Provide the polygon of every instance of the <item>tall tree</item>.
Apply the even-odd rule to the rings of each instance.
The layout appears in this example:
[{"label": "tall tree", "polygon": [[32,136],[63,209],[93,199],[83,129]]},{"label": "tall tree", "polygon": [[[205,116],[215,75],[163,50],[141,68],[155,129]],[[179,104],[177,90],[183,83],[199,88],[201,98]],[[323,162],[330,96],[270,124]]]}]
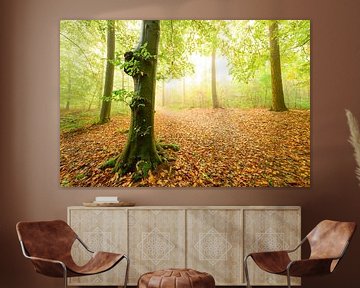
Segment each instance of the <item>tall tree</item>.
[{"label": "tall tree", "polygon": [[212,104],[213,108],[220,108],[220,105],[217,92],[216,66],[216,55],[218,48],[221,52],[223,43],[220,38],[220,36],[227,28],[224,21],[212,20],[193,20],[193,29],[195,29],[195,33],[200,34],[200,39],[198,39],[198,45],[202,54],[209,55],[211,56],[211,88]]},{"label": "tall tree", "polygon": [[[251,89],[252,85],[261,85],[261,90],[259,94],[265,95],[268,89],[272,89],[271,80],[271,75],[269,35],[270,24],[268,20],[247,20],[243,21],[231,21],[227,22],[229,29],[225,31],[225,50],[221,51],[226,55],[229,62],[229,70],[234,79],[240,83],[244,89]],[[310,20],[277,20],[277,37],[274,38],[278,45],[281,68],[281,76],[283,85],[308,88],[310,81],[309,74],[310,66]],[[272,107],[272,95],[269,93],[269,97],[265,97],[263,101],[269,108]],[[239,31],[239,33],[233,33],[233,31]]]},{"label": "tall tree", "polygon": [[216,84],[216,47],[214,46],[212,50],[212,54],[211,71],[211,76],[212,98],[213,108],[218,108],[220,107],[217,93]]},{"label": "tall tree", "polygon": [[269,31],[270,53],[271,72],[272,94],[272,105],[271,110],[277,112],[286,111],[288,110],[285,104],[284,97],[282,80],[281,69],[280,51],[279,47],[279,43],[278,20],[270,20],[269,23]]},{"label": "tall tree", "polygon": [[102,104],[100,114],[100,118],[99,123],[102,124],[107,122],[110,120],[111,104],[111,100],[113,87],[114,75],[114,63],[113,63],[115,56],[115,20],[107,20],[107,60],[105,76],[105,80],[104,87]]},{"label": "tall tree", "polygon": [[66,108],[64,108],[68,111],[70,110],[70,106],[71,92],[72,92],[71,89],[72,84],[71,77],[71,69],[69,69],[68,72],[68,80],[67,89],[67,93]]},{"label": "tall tree", "polygon": [[160,34],[160,20],[143,20],[142,31],[138,47],[133,51],[125,52],[125,62],[124,71],[133,77],[134,85],[134,93],[130,102],[131,114],[131,122],[126,146],[121,154],[111,163],[107,166],[114,166],[113,171],[122,174],[129,172],[134,172],[133,177],[137,179],[147,176],[149,170],[154,169],[162,160],[158,153],[155,142],[154,127],[154,114],[155,94],[157,59]]}]

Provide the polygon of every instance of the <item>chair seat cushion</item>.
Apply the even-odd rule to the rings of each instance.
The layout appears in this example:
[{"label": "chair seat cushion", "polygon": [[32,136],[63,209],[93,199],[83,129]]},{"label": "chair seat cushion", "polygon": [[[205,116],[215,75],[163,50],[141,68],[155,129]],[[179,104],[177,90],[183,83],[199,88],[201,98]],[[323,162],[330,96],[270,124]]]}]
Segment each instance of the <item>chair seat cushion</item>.
[{"label": "chair seat cushion", "polygon": [[215,281],[212,275],[204,272],[200,272],[192,269],[167,269],[147,273],[143,274],[139,279],[138,284],[138,288],[189,288],[187,287],[196,288],[211,288],[215,287]]}]

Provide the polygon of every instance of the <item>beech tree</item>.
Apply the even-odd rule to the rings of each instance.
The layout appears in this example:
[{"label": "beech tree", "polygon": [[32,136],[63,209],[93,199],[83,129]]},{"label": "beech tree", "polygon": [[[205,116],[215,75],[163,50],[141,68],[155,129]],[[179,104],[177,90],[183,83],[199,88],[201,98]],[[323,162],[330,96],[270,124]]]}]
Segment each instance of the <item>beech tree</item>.
[{"label": "beech tree", "polygon": [[155,96],[156,74],[158,50],[160,34],[160,20],[144,20],[142,26],[142,31],[139,43],[135,50],[126,52],[124,56],[125,62],[123,66],[125,72],[133,78],[134,86],[134,91],[131,97],[130,103],[131,113],[131,121],[127,143],[121,154],[105,163],[102,168],[113,167],[113,171],[121,175],[134,171],[133,178],[138,179],[147,176],[149,170],[154,169],[163,161],[162,157],[159,155],[155,141],[154,128],[154,112]]},{"label": "beech tree", "polygon": [[100,112],[100,118],[99,123],[104,124],[110,120],[111,104],[111,99],[113,87],[114,75],[114,63],[113,63],[115,56],[115,20],[107,20],[107,59],[105,77],[103,96],[102,104]]},{"label": "beech tree", "polygon": [[211,65],[211,84],[212,90],[211,88],[212,94],[212,100],[213,108],[220,108],[217,92],[216,85],[217,80],[216,79],[216,47],[214,46],[212,50],[212,55],[211,60],[212,58]]},{"label": "beech tree", "polygon": [[[246,84],[263,74],[268,72],[269,76],[262,79],[269,79],[269,83],[265,83],[266,87],[271,85],[272,89],[272,98],[269,107],[271,110],[280,112],[287,110],[284,99],[283,79],[291,80],[299,86],[309,86],[310,52],[310,21],[306,20],[250,20],[246,21],[237,21],[229,22],[230,29],[225,31],[228,40],[225,42],[230,71],[234,79],[241,83]],[[236,29],[242,33],[234,35],[230,33]]]},{"label": "beech tree", "polygon": [[281,67],[280,52],[279,45],[278,22],[277,20],[270,20],[269,23],[269,32],[270,54],[271,72],[272,94],[272,105],[271,110],[277,112],[286,111],[288,110],[285,104],[282,80]]}]

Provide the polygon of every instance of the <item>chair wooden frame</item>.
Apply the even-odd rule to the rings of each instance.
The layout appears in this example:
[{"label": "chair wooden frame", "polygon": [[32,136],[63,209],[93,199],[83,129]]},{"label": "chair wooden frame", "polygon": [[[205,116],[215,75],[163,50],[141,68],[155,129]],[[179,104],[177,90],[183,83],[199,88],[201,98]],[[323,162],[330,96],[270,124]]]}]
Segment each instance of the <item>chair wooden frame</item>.
[{"label": "chair wooden frame", "polygon": [[[47,276],[54,277],[63,277],[64,281],[64,287],[67,288],[68,286],[67,281],[68,277],[74,277],[87,276],[102,273],[107,271],[111,269],[121,262],[122,258],[126,260],[126,266],[125,277],[123,287],[127,288],[130,261],[127,255],[123,254],[119,254],[104,252],[95,252],[90,249],[79,237],[64,221],[60,220],[55,220],[53,221],[29,222],[21,222],[17,223],[16,228],[22,252],[25,258],[31,260],[35,268],[36,272]],[[78,271],[73,270],[67,266],[65,262],[58,259],[53,259],[45,258],[41,257],[31,256],[26,247],[23,240],[23,236],[21,232],[20,225],[43,223],[52,223],[50,222],[56,223],[56,222],[67,226],[73,232],[74,238],[73,242],[78,241],[92,256],[89,262],[94,259],[100,254],[96,253],[103,253],[102,255],[110,254],[117,257],[110,266],[103,270],[99,271],[95,273],[87,273],[87,271],[83,269]],[[45,267],[48,271],[42,271],[41,267]],[[84,268],[87,264],[82,266],[78,268]],[[40,265],[36,265],[36,263],[40,263]],[[100,258],[101,256],[97,257]]]}]

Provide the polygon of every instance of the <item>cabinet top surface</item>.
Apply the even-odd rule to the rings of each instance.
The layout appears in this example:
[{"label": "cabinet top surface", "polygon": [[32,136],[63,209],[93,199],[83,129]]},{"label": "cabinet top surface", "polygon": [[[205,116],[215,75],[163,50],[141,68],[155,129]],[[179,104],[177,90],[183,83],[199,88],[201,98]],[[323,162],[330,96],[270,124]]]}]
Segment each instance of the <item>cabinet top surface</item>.
[{"label": "cabinet top surface", "polygon": [[192,210],[190,209],[198,210],[209,209],[234,210],[243,209],[250,210],[254,209],[255,210],[268,209],[291,210],[300,210],[302,206],[143,206],[121,207],[95,207],[75,206],[69,206],[68,209],[115,209],[148,210],[154,209],[175,210]]}]

